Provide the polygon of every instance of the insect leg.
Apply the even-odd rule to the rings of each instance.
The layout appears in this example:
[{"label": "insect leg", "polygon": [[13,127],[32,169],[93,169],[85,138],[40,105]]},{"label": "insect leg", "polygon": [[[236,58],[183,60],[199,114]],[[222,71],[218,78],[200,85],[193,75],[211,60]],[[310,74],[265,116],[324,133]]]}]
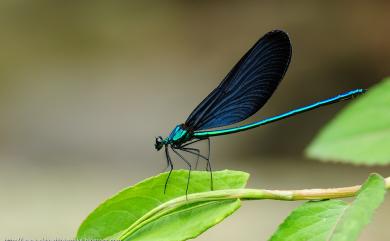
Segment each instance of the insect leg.
[{"label": "insect leg", "polygon": [[186,189],[186,200],[187,198],[189,185],[191,172],[192,168],[190,162],[185,159],[182,155],[171,146],[171,148],[184,162],[188,165],[189,169],[187,184]]},{"label": "insect leg", "polygon": [[189,142],[181,146],[182,147],[186,147],[187,146],[198,142],[203,140],[205,139],[196,139],[196,140]]},{"label": "insect leg", "polygon": [[169,160],[167,156],[167,153],[166,156],[166,167],[162,169],[161,173],[162,172],[165,172],[170,166],[171,162]]},{"label": "insect leg", "polygon": [[[196,170],[198,165],[199,159],[202,155],[200,154],[200,150],[196,148],[191,148],[187,147],[188,148],[186,148],[181,147],[177,149],[194,155],[197,157],[195,166],[195,170]],[[192,151],[194,152],[189,152],[188,150]]]},{"label": "insect leg", "polygon": [[179,148],[179,150],[192,154],[198,156],[203,159],[207,161],[207,157],[206,157],[203,155],[198,153],[197,151],[199,151],[199,149],[194,150],[196,149],[194,148]]},{"label": "insect leg", "polygon": [[166,190],[168,182],[169,179],[173,169],[173,166],[172,161],[170,157],[169,152],[167,145],[165,147],[165,152],[167,161],[167,165],[170,167],[170,170],[165,183],[164,190],[164,195],[166,192]]},{"label": "insect leg", "polygon": [[178,149],[188,153],[195,155],[199,158],[199,157],[207,161],[207,165],[206,170],[210,172],[210,180],[211,184],[210,185],[212,191],[213,189],[213,181],[211,165],[209,158],[210,156],[210,142],[208,139],[209,145],[209,150],[208,155],[206,158],[205,156],[200,154],[199,149],[191,148],[186,148],[180,147],[182,148]]},{"label": "insect leg", "polygon": [[195,170],[197,170],[197,168],[199,160],[200,150],[195,148],[192,149],[197,153],[197,155],[196,153],[197,157],[195,165]]},{"label": "insect leg", "polygon": [[213,185],[213,180],[212,171],[210,159],[210,154],[211,150],[210,145],[210,138],[207,138],[208,144],[208,152],[207,161],[208,169],[210,173],[211,185],[211,190],[214,190]]}]

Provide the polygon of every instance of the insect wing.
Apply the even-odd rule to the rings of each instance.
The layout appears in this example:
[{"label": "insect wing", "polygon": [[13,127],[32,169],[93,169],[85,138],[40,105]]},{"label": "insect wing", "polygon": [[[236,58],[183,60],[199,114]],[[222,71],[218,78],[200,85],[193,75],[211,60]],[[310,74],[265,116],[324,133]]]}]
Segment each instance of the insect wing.
[{"label": "insect wing", "polygon": [[185,126],[194,131],[214,128],[228,125],[236,123],[246,119],[255,113],[264,105],[274,92],[287,70],[291,57],[292,48],[288,36],[285,32],[278,30],[274,30],[265,35],[244,55],[223,80],[218,87],[213,90],[194,110],[185,122]]}]

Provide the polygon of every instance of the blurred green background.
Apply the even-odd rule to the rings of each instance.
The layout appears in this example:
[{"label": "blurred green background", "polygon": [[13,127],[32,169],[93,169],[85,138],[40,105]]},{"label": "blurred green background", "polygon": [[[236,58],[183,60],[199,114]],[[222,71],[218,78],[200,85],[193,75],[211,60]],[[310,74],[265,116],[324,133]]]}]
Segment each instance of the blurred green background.
[{"label": "blurred green background", "polygon": [[[83,218],[99,203],[123,188],[161,171],[165,164],[163,153],[154,151],[154,137],[158,135],[166,136],[176,124],[183,122],[192,110],[221,80],[230,69],[258,38],[271,29],[284,29],[289,33],[293,46],[293,58],[286,76],[268,104],[249,121],[280,113],[354,88],[367,88],[389,74],[390,54],[389,1],[121,1],[18,1],[2,0],[0,4],[0,189],[0,238],[72,238]],[[341,186],[362,183],[370,172],[378,172],[385,176],[389,175],[390,167],[362,167],[317,162],[305,159],[301,153],[321,127],[335,115],[347,103],[341,103],[247,132],[212,139],[212,162],[214,169],[232,169],[243,170],[251,173],[250,187],[279,189]],[[257,201],[247,203],[234,215],[195,240],[265,240],[298,202]],[[386,200],[370,226],[363,233],[360,240],[390,240],[389,222],[390,200]]]}]

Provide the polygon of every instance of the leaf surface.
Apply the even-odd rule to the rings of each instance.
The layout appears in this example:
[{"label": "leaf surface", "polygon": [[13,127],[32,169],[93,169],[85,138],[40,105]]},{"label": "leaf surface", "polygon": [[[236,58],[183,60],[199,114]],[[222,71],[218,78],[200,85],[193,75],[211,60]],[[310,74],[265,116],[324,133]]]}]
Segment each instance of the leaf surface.
[{"label": "leaf surface", "polygon": [[341,200],[310,201],[305,203],[293,211],[285,220],[271,238],[270,241],[282,241],[286,240],[293,241],[355,241],[363,228],[369,223],[374,212],[383,201],[385,193],[385,184],[383,178],[376,174],[372,174],[362,187],[353,203],[349,204]]},{"label": "leaf surface", "polygon": [[[177,234],[175,239],[169,240],[185,240],[198,235],[219,222],[239,208],[240,204],[240,200],[218,201],[212,201],[200,203],[193,203],[172,212],[155,220],[147,219],[140,228],[136,230],[132,229],[129,237],[129,228],[138,220],[142,220],[142,217],[153,209],[166,202],[175,198],[185,195],[185,191],[188,177],[188,171],[184,170],[178,170],[172,172],[165,195],[164,188],[167,172],[145,180],[131,187],[125,189],[104,202],[93,211],[80,226],[77,235],[78,239],[109,239],[117,238],[122,236],[122,239],[145,238],[142,240],[158,240],[152,237],[159,237],[158,241],[165,238],[173,238],[166,234]],[[244,188],[250,175],[243,172],[226,170],[222,171],[213,172],[213,182],[214,190]],[[192,171],[191,176],[189,190],[189,194],[200,192],[210,191],[210,172]],[[167,227],[162,230],[162,226]]]}]

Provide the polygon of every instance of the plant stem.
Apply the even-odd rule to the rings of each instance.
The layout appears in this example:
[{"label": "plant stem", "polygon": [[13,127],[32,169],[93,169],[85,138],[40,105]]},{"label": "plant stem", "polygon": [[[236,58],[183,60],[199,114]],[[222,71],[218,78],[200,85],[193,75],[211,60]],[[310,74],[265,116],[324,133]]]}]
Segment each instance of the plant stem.
[{"label": "plant stem", "polygon": [[[126,230],[122,234],[119,240],[122,240],[129,236],[146,224],[151,222],[185,205],[208,201],[214,201],[234,199],[249,200],[261,200],[266,199],[290,201],[309,200],[319,200],[351,197],[355,196],[361,187],[361,185],[354,186],[337,188],[319,189],[284,190],[251,189],[228,189],[190,194],[187,196],[182,196],[171,200],[151,210],[135,222]],[[384,178],[386,189],[390,189],[390,177]]]}]

